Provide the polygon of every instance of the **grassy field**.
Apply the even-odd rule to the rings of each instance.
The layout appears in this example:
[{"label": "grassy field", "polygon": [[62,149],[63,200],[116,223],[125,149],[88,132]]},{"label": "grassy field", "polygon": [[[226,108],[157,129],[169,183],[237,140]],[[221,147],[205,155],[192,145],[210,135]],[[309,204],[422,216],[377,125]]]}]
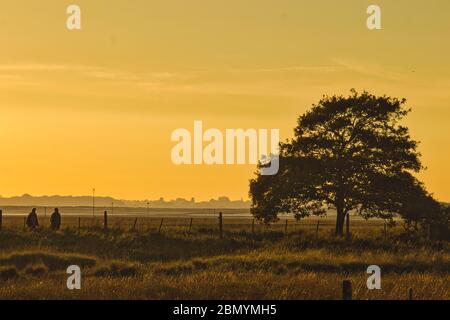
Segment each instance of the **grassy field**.
[{"label": "grassy field", "polygon": [[[352,239],[333,238],[333,220],[320,218],[320,230],[316,235],[317,218],[296,222],[289,219],[287,229],[285,219],[275,225],[267,226],[256,224],[252,229],[252,219],[224,218],[224,239],[219,238],[216,218],[195,218],[189,233],[190,218],[165,218],[159,232],[160,218],[138,217],[136,231],[131,230],[136,217],[109,217],[109,231],[103,231],[101,217],[93,218],[83,217],[78,229],[78,216],[64,217],[62,230],[55,233],[48,230],[46,221],[41,218],[41,228],[34,232],[23,230],[23,216],[4,217],[3,228],[0,232],[0,298],[7,299],[221,299],[340,299],[343,279],[352,280],[354,299],[406,299],[410,287],[416,299],[450,299],[450,252],[448,243],[432,242],[422,238],[405,235],[400,224],[384,232],[384,222],[378,221],[351,220]],[[67,290],[65,269],[74,263],[82,268],[82,290]],[[382,271],[382,290],[368,290],[366,268],[374,264],[380,266]]]}]

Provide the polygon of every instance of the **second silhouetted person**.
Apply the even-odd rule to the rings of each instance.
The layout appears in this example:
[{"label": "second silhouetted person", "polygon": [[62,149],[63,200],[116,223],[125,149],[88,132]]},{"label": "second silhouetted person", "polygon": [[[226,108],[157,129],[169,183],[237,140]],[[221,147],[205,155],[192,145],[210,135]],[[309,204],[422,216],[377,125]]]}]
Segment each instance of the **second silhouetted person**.
[{"label": "second silhouetted person", "polygon": [[59,230],[61,223],[61,215],[58,208],[55,208],[55,209],[51,216],[50,221],[51,225],[51,229],[54,231]]}]

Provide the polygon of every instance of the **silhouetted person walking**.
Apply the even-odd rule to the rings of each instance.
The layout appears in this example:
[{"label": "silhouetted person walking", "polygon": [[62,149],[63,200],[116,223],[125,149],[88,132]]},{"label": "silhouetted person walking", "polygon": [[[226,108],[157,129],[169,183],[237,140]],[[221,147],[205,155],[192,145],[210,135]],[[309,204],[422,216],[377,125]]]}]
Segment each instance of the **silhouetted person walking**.
[{"label": "silhouetted person walking", "polygon": [[37,213],[36,212],[36,208],[33,208],[31,212],[27,217],[26,221],[26,225],[31,229],[34,229],[38,227],[39,226]]},{"label": "silhouetted person walking", "polygon": [[55,208],[55,209],[51,216],[50,221],[51,225],[51,229],[54,231],[59,230],[61,223],[61,216],[58,208]]}]

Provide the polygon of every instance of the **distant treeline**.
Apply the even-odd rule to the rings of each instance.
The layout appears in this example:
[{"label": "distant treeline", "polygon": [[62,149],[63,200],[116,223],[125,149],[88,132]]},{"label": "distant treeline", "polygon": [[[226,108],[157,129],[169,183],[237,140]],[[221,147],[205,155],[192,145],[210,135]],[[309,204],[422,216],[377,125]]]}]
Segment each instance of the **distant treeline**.
[{"label": "distant treeline", "polygon": [[[187,200],[182,198],[178,198],[174,200],[165,200],[161,198],[157,200],[128,200],[116,199],[111,197],[95,196],[95,206],[102,207],[138,207],[161,208],[250,208],[250,202],[242,200],[231,200],[227,197],[221,197],[207,201],[201,201],[197,202],[194,198]],[[38,206],[42,207],[47,206],[63,207],[70,206],[93,206],[93,196],[61,196],[57,195],[51,196],[34,196],[27,194],[21,196],[7,197],[0,197],[0,206]]]}]

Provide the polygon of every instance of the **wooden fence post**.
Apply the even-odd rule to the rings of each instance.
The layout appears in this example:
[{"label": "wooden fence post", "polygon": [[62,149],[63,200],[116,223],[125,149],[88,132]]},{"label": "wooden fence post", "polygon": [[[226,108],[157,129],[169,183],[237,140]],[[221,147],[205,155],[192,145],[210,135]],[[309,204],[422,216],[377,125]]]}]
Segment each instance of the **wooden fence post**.
[{"label": "wooden fence post", "polygon": [[162,232],[161,231],[162,226],[163,224],[164,218],[161,218],[161,221],[159,226],[158,233]]},{"label": "wooden fence post", "polygon": [[350,238],[350,213],[347,213],[346,216],[346,239],[349,240]]},{"label": "wooden fence post", "polygon": [[191,233],[192,226],[193,220],[193,218],[191,218],[190,221],[188,233]]},{"label": "wooden fence post", "polygon": [[26,221],[27,217],[25,215],[24,219],[24,223],[23,226],[25,230],[26,227]]},{"label": "wooden fence post", "polygon": [[251,230],[253,235],[254,233],[254,229],[255,219],[253,219],[252,222],[252,229]]},{"label": "wooden fence post", "polygon": [[0,231],[2,228],[2,218],[3,220],[2,210],[0,210]]},{"label": "wooden fence post", "polygon": [[316,239],[318,239],[319,234],[319,230],[320,220],[317,221],[316,230]]},{"label": "wooden fence post", "polygon": [[352,285],[350,280],[343,280],[342,287],[342,296],[343,300],[352,300]]},{"label": "wooden fence post", "polygon": [[414,289],[410,288],[408,290],[408,298],[409,300],[413,300],[413,290]]},{"label": "wooden fence post", "polygon": [[136,230],[136,226],[138,218],[135,218],[132,230],[134,232]]},{"label": "wooden fence post", "polygon": [[108,228],[108,221],[107,212],[105,209],[104,214],[104,230],[106,231]]},{"label": "wooden fence post", "polygon": [[288,225],[288,221],[286,218],[285,223],[285,234],[287,234]]},{"label": "wooden fence post", "polygon": [[384,239],[386,242],[387,238],[387,224],[385,221],[384,226]]},{"label": "wooden fence post", "polygon": [[78,217],[78,235],[80,235],[81,223],[81,217]]},{"label": "wooden fence post", "polygon": [[219,231],[220,237],[222,240],[223,236],[223,217],[222,212],[219,212]]}]

